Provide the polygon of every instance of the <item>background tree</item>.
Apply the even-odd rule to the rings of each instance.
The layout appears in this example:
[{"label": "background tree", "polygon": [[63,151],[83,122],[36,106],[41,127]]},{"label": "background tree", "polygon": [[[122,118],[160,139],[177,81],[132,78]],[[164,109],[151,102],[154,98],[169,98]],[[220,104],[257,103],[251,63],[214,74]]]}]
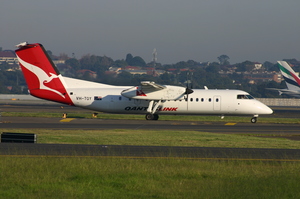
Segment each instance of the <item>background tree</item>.
[{"label": "background tree", "polygon": [[220,65],[216,62],[211,63],[209,66],[207,66],[205,70],[208,72],[216,74],[220,71]]},{"label": "background tree", "polygon": [[52,53],[52,51],[48,50],[46,51],[51,59],[54,59],[54,57]]},{"label": "background tree", "polygon": [[230,59],[229,56],[225,55],[220,55],[218,58],[218,59],[220,63],[220,65],[230,65],[229,61],[228,60]]},{"label": "background tree", "polygon": [[126,63],[130,65],[131,62],[133,58],[132,54],[128,53],[126,56],[126,57],[125,61],[128,62]]},{"label": "background tree", "polygon": [[128,53],[130,54],[127,54],[126,59],[127,64],[131,66],[139,66],[143,67],[146,66],[146,62],[139,56],[137,56],[133,57],[132,54]]},{"label": "background tree", "polygon": [[146,66],[146,62],[139,56],[135,56],[131,61],[130,65],[133,66],[138,66],[145,67]]},{"label": "background tree", "polygon": [[71,67],[72,69],[76,71],[80,69],[81,68],[81,64],[80,63],[77,59],[73,58],[67,60],[66,59],[65,64]]},{"label": "background tree", "polygon": [[253,62],[249,61],[247,61],[240,63],[236,64],[237,68],[236,71],[240,72],[251,71],[256,67],[254,66]]},{"label": "background tree", "polygon": [[59,60],[65,60],[69,59],[68,55],[65,53],[60,53],[60,55],[58,57]]},{"label": "background tree", "polygon": [[263,63],[263,65],[266,71],[274,71],[279,72],[279,67],[278,69],[277,63],[275,64],[267,61]]},{"label": "background tree", "polygon": [[123,86],[130,85],[130,81],[132,78],[132,74],[130,74],[130,73],[126,71],[122,71],[117,77],[117,78],[114,79],[114,85],[121,85]]},{"label": "background tree", "polygon": [[123,68],[121,67],[125,67],[129,64],[123,59],[121,60],[117,60],[114,62],[114,66],[119,67]]},{"label": "background tree", "polygon": [[81,69],[87,69],[96,72],[99,77],[102,77],[109,68],[110,66],[114,64],[114,62],[111,58],[104,56],[104,57],[92,55],[85,55],[79,60],[81,67]]}]

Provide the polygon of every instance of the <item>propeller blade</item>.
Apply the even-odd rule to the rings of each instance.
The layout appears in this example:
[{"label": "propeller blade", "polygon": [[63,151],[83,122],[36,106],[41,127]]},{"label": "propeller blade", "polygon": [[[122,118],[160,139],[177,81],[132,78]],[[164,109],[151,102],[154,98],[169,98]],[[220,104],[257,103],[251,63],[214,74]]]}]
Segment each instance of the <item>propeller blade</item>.
[{"label": "propeller blade", "polygon": [[186,88],[185,94],[190,94],[194,92],[192,89]]}]

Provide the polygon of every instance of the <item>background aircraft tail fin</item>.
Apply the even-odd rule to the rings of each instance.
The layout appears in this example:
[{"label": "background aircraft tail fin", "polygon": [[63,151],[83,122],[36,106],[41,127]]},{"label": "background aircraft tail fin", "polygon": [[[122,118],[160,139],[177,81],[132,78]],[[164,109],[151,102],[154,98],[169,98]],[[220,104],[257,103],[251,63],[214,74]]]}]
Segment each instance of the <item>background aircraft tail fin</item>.
[{"label": "background aircraft tail fin", "polygon": [[63,103],[73,105],[72,101],[69,96],[66,90],[67,86],[65,83],[63,78],[52,61],[42,45],[37,43],[33,44],[28,44],[25,42],[16,46],[20,49],[15,50],[17,57],[28,87],[30,94],[36,97],[49,100]]},{"label": "background aircraft tail fin", "polygon": [[300,90],[300,79],[293,69],[291,68],[287,62],[283,61],[278,61],[278,65],[281,73],[284,78],[286,84],[288,89],[296,91],[296,90]]}]

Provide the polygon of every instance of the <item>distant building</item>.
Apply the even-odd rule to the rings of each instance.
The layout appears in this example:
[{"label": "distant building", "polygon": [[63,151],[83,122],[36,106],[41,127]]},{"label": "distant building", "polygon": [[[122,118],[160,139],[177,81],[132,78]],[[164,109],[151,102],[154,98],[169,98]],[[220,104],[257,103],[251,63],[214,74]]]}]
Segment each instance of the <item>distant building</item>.
[{"label": "distant building", "polygon": [[109,68],[109,71],[112,72],[119,73],[120,69],[121,70],[123,69],[121,67],[117,67],[113,66]]},{"label": "distant building", "polygon": [[10,50],[4,50],[6,51],[1,51],[0,54],[0,62],[1,64],[6,62],[7,63],[11,65],[16,64],[18,64],[18,60],[14,52]]},{"label": "distant building", "polygon": [[268,73],[264,72],[266,73],[247,73],[249,74],[244,73],[244,79],[248,79],[250,84],[256,84],[260,82],[268,81],[272,81],[272,80],[278,83],[280,83],[282,80],[282,78],[280,74],[278,73]]},{"label": "distant building", "polygon": [[256,62],[254,62],[254,66],[256,70],[258,70],[262,68],[263,64]]},{"label": "distant building", "polygon": [[79,77],[84,77],[82,76],[87,75],[91,78],[95,78],[93,79],[97,78],[97,73],[93,71],[86,69],[81,69],[83,70],[78,70],[77,73]]},{"label": "distant building", "polygon": [[156,70],[152,67],[149,67],[142,69],[142,67],[134,66],[126,66],[125,69],[121,70],[118,70],[118,74],[119,73],[123,71],[129,72],[130,74],[135,75],[141,75],[145,74],[153,76],[158,76],[166,72],[163,70]]},{"label": "distant building", "polygon": [[141,67],[135,66],[126,66],[125,69],[126,70],[130,71],[131,70],[141,70]]},{"label": "distant building", "polygon": [[64,64],[65,64],[65,60],[53,60],[53,62],[55,65]]},{"label": "distant building", "polygon": [[[5,62],[11,65],[16,64],[18,64],[18,60],[14,52],[15,51],[8,50],[4,50],[6,51],[0,51],[0,63],[5,63]],[[57,65],[60,64],[65,64],[65,60],[53,60],[53,63]]]}]

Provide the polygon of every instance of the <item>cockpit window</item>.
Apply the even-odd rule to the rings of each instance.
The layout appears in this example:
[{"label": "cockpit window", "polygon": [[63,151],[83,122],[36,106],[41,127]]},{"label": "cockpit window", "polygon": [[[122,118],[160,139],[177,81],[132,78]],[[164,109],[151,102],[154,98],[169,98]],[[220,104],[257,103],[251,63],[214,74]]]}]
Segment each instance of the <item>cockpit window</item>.
[{"label": "cockpit window", "polygon": [[237,99],[254,99],[254,97],[250,95],[239,94],[241,95],[237,95]]},{"label": "cockpit window", "polygon": [[248,99],[254,99],[254,97],[250,95],[246,95]]}]

